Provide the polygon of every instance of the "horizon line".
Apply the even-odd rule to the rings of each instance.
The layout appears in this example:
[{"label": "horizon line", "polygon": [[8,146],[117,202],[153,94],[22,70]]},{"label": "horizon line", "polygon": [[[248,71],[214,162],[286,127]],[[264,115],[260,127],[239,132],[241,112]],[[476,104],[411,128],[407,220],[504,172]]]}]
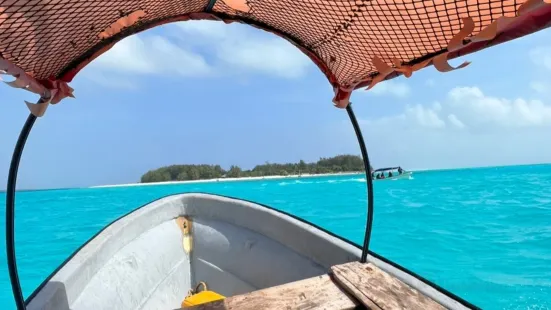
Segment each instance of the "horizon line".
[{"label": "horizon line", "polygon": [[[422,168],[406,169],[406,171],[419,172],[448,171],[454,170],[477,169],[500,168],[504,167],[527,166],[531,166],[550,165],[551,163],[547,162],[542,163],[533,163],[511,164],[496,165],[476,166],[468,166],[448,168]],[[82,189],[104,188],[113,187],[120,187],[142,185],[147,185],[147,183],[134,182],[136,183],[129,183],[106,185],[94,185],[79,187],[42,188],[34,189],[17,189],[16,192],[48,191]],[[349,174],[359,174],[364,172],[347,172],[328,174],[312,174],[311,177],[320,176],[324,176],[336,175],[334,176]],[[298,178],[298,176],[264,176],[268,178],[273,177]],[[203,180],[194,180],[190,182],[198,183],[217,179],[205,179]],[[165,183],[170,186],[171,181],[166,182],[158,182],[157,186]],[[0,190],[0,194],[5,193],[7,190]],[[236,178],[246,180],[251,178]],[[181,181],[185,183],[190,181]]]}]

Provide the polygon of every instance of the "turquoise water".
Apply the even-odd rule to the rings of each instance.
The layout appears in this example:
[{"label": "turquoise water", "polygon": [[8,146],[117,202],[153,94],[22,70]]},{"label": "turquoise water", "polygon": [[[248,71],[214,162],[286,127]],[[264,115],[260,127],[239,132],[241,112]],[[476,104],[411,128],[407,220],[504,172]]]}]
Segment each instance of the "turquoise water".
[{"label": "turquoise water", "polygon": [[[412,270],[484,309],[551,309],[551,165],[539,165],[439,171],[416,172],[413,180],[375,181],[375,212],[372,246],[374,251]],[[347,176],[274,180],[92,189],[80,189],[24,192],[18,193],[16,219],[18,265],[25,296],[29,295],[67,256],[105,225],[122,215],[152,200],[173,193],[200,191],[238,197],[263,203],[294,214],[358,243],[362,242],[366,212],[365,181],[360,174]],[[0,263],[0,309],[14,309],[4,255],[5,245],[2,240]],[[5,194],[0,193],[0,201],[5,201]],[[4,228],[4,213],[0,223]],[[0,237],[4,239],[3,228]]]}]

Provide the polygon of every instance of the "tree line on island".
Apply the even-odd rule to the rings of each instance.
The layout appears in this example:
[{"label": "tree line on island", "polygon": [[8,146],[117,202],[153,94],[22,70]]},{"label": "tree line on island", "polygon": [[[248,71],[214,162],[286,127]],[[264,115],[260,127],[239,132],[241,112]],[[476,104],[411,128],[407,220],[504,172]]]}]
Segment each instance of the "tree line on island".
[{"label": "tree line on island", "polygon": [[285,163],[287,164],[267,163],[255,166],[252,170],[245,170],[233,164],[228,170],[223,169],[220,165],[174,165],[162,167],[154,170],[150,170],[141,177],[141,183],[196,180],[202,180],[222,178],[256,177],[282,175],[283,176],[291,175],[312,174],[338,173],[347,172],[361,172],[365,171],[362,158],[355,155],[338,155],[338,156],[327,158],[322,158],[314,163],[307,163],[301,160],[297,163]]}]

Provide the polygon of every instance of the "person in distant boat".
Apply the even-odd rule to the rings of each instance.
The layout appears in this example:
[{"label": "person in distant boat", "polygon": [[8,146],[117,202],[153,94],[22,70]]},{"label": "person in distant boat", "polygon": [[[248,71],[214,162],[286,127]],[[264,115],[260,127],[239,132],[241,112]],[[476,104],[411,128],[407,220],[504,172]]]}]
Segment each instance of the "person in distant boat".
[{"label": "person in distant boat", "polygon": [[389,171],[388,178],[389,176],[389,178],[393,176],[392,171]]},{"label": "person in distant boat", "polygon": [[403,174],[404,171],[403,170],[401,167],[398,167],[398,172],[399,174]]}]

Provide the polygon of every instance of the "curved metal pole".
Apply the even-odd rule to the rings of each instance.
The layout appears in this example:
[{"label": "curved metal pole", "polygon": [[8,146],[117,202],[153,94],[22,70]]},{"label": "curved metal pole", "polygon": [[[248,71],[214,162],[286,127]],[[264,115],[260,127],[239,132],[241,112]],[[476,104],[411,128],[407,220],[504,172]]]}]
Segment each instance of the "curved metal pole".
[{"label": "curved metal pole", "polygon": [[22,310],[26,309],[25,302],[22,291],[21,285],[19,280],[16,261],[15,242],[15,200],[17,176],[19,165],[25,144],[35,122],[37,117],[30,113],[21,131],[13,153],[9,170],[6,195],[6,243],[8,267],[12,289],[17,309]]},{"label": "curved metal pole", "polygon": [[[13,153],[9,171],[6,195],[6,245],[8,266],[11,284],[17,308],[21,310],[26,308],[18,275],[17,268],[15,250],[15,233],[14,229],[15,223],[15,199],[17,176],[19,165],[25,144],[35,122],[37,117],[30,113],[21,131]],[[346,109],[347,112],[355,131],[361,151],[363,159],[366,177],[368,202],[367,218],[364,242],[360,262],[365,263],[367,259],[372,228],[373,216],[373,182],[370,168],[371,166],[362,133],[350,103]]]},{"label": "curved metal pole", "polygon": [[361,151],[365,170],[367,186],[367,196],[368,204],[366,226],[364,240],[360,262],[364,264],[367,260],[367,256],[369,251],[369,246],[371,235],[373,219],[374,202],[373,187],[373,181],[370,167],[371,167],[366,147],[361,130],[358,123],[351,105],[353,104],[350,102],[346,108],[347,112],[356,134]]}]

